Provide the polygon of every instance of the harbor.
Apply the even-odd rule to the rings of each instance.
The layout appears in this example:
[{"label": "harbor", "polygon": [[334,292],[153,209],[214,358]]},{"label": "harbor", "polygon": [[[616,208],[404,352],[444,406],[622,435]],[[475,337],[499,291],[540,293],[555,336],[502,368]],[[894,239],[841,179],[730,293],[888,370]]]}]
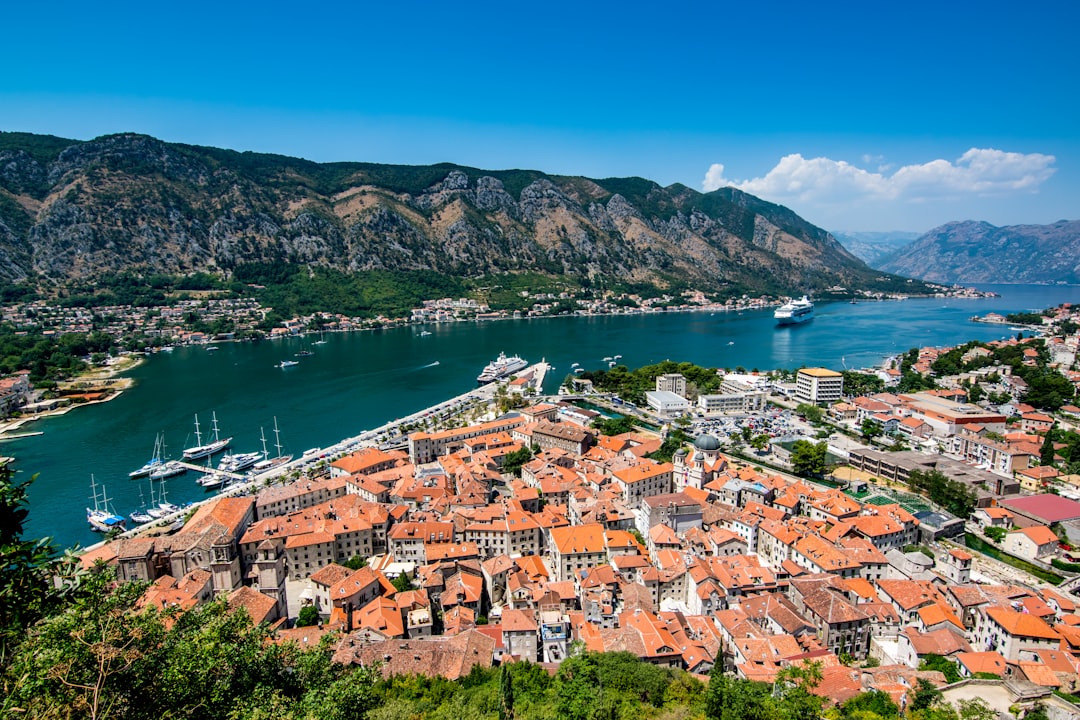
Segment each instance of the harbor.
[{"label": "harbor", "polygon": [[[129,480],[127,474],[147,461],[156,433],[163,433],[166,447],[162,457],[179,459],[181,449],[194,445],[193,414],[208,421],[216,411],[223,437],[231,436],[237,453],[260,449],[260,427],[272,438],[273,418],[279,419],[283,452],[301,458],[306,449],[329,448],[345,439],[368,436],[367,441],[382,443],[395,438],[371,430],[419,415],[448,398],[475,392],[478,373],[502,352],[535,361],[545,357],[556,369],[545,372],[543,391],[550,394],[575,367],[590,371],[605,370],[618,354],[618,363],[633,368],[670,359],[714,367],[755,369],[792,368],[805,364],[841,369],[872,366],[914,347],[1001,338],[1007,328],[968,321],[973,314],[1006,313],[1080,299],[1076,288],[1000,286],[1001,298],[936,300],[912,299],[899,303],[816,303],[814,321],[780,328],[769,308],[738,313],[661,313],[629,316],[567,317],[516,321],[447,323],[417,327],[349,333],[327,333],[325,343],[286,372],[272,366],[311,344],[308,337],[298,336],[263,342],[223,343],[211,354],[200,346],[177,347],[173,352],[154,354],[130,372],[131,387],[111,402],[22,425],[19,431],[45,433],[3,443],[4,454],[15,457],[16,478],[39,477],[29,486],[30,512],[27,524],[34,536],[51,536],[59,547],[99,541],[82,520],[91,472],[107,483],[117,511],[126,514],[140,505],[140,490],[148,497],[146,483]],[[169,498],[178,504],[202,500],[210,494],[190,474],[167,481]]]},{"label": "harbor", "polygon": [[[176,523],[198,506],[222,496],[236,496],[254,493],[260,488],[290,478],[295,478],[365,447],[390,447],[407,445],[402,428],[431,418],[437,418],[450,427],[462,414],[481,405],[486,406],[495,396],[500,383],[493,383],[476,388],[424,409],[342,440],[326,448],[313,448],[303,453],[301,457],[260,473],[245,475],[224,472],[211,467],[182,462],[177,463],[190,471],[206,474],[223,474],[233,481],[221,492],[201,500],[185,504],[174,512],[123,532],[122,537],[133,537],[145,534],[154,535],[179,527]],[[531,376],[536,388],[540,388],[551,368],[550,364],[542,361],[522,370],[518,376]],[[90,552],[102,544],[97,542],[86,549]]]}]

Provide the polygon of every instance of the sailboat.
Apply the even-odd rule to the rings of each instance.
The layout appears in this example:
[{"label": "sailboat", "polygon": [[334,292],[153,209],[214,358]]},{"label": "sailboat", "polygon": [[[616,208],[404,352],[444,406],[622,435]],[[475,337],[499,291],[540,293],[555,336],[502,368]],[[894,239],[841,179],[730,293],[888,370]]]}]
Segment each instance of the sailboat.
[{"label": "sailboat", "polygon": [[[153,521],[154,517],[148,512],[146,505],[144,496],[141,487],[140,489],[140,500],[141,504],[139,509],[131,513],[129,517],[135,524],[144,524]],[[152,485],[151,483],[151,492],[153,492]]]},{"label": "sailboat", "polygon": [[156,518],[162,518],[166,516],[179,511],[180,509],[177,505],[168,503],[166,499],[166,490],[164,481],[162,481],[160,499],[157,506],[154,508],[148,509],[147,513]]},{"label": "sailboat", "polygon": [[196,446],[183,450],[183,457],[187,460],[193,460],[213,455],[225,449],[230,445],[232,438],[220,439],[215,411],[212,416],[213,418],[213,434],[214,440],[206,445],[202,445],[201,435],[197,415],[195,417]]},{"label": "sailboat", "polygon": [[150,460],[140,468],[129,473],[129,477],[133,479],[148,476],[162,464],[161,453],[161,446],[162,438],[159,432],[155,437],[155,441],[154,446]]},{"label": "sailboat", "polygon": [[264,459],[254,464],[251,471],[252,475],[261,473],[267,471],[284,464],[292,460],[293,455],[282,456],[282,446],[280,442],[280,434],[276,415],[274,421],[275,445],[278,455],[274,458],[269,458],[266,449],[266,440],[264,430],[260,428]]},{"label": "sailboat", "polygon": [[316,345],[321,345],[326,344],[326,342],[324,338],[324,331],[320,330],[320,339],[317,341],[315,341],[311,344]]},{"label": "sailboat", "polygon": [[93,508],[87,507],[87,520],[92,530],[100,532],[108,532],[114,529],[126,531],[125,519],[110,510],[109,503],[104,485],[102,485],[100,497],[97,492],[97,485],[93,474],[91,480]]}]

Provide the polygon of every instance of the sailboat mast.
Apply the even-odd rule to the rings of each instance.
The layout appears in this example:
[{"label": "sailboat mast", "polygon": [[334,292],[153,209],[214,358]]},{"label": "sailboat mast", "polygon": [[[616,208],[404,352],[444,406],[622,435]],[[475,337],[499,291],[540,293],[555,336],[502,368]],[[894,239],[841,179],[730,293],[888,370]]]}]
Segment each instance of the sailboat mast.
[{"label": "sailboat mast", "polygon": [[200,428],[197,413],[195,416],[195,426],[196,442],[196,446],[202,446]]},{"label": "sailboat mast", "polygon": [[278,425],[276,415],[274,418],[275,426],[274,424],[275,440],[276,438],[275,446],[277,450],[277,456],[280,457],[282,456],[282,447],[280,443],[280,437]]}]

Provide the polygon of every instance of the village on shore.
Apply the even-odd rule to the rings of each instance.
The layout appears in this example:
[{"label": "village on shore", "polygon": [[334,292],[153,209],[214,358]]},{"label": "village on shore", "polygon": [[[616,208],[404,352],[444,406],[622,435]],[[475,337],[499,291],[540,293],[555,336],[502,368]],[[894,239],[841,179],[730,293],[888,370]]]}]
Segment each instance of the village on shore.
[{"label": "village on shore", "polygon": [[[1080,409],[1067,403],[1050,415],[1022,402],[1028,387],[1005,366],[985,365],[975,380],[992,387],[998,404],[968,402],[972,376],[937,377],[934,390],[900,391],[897,367],[878,370],[886,391],[852,397],[844,391],[844,374],[827,368],[801,368],[789,383],[764,375],[727,375],[719,393],[691,398],[685,377],[675,372],[658,375],[646,406],[627,408],[627,402],[570,377],[558,396],[543,397],[529,371],[488,391],[488,416],[481,423],[408,434],[407,445],[389,447],[372,434],[323,459],[312,458],[296,479],[201,504],[174,535],[131,535],[101,544],[82,555],[85,566],[113,565],[120,580],[148,582],[143,604],[189,608],[223,595],[256,623],[270,623],[280,640],[312,645],[332,635],[336,662],[379,667],[384,675],[416,673],[459,678],[473,667],[523,659],[553,667],[579,649],[631,652],[649,662],[705,675],[716,665],[743,678],[771,682],[785,666],[820,662],[823,679],[813,691],[836,704],[869,689],[883,690],[902,708],[920,679],[930,679],[951,701],[980,696],[1001,713],[1041,702],[1056,719],[1076,710],[1057,694],[1080,690],[1080,616],[1076,594],[1080,567],[1065,538],[1080,538],[1080,478],[1043,461],[1046,434],[1053,428],[1076,429]],[[1046,354],[1075,387],[1078,333],[998,342],[1032,362]],[[829,475],[807,479],[791,474],[798,439],[823,446],[838,461]],[[933,476],[971,502],[969,515],[957,516],[925,496],[914,480]],[[600,414],[572,401],[623,412],[640,426],[612,437],[594,429]],[[949,349],[922,348],[907,371],[925,374]],[[674,431],[687,434],[668,460],[654,458]],[[744,448],[738,437],[768,431],[766,447]],[[520,395],[517,410],[501,411],[498,400]],[[809,422],[807,408],[821,408],[821,422]],[[1080,320],[1067,306],[1056,319]]]},{"label": "village on shore", "polygon": [[[216,292],[178,300],[167,306],[105,305],[95,307],[65,306],[41,299],[0,307],[0,319],[20,334],[39,332],[44,339],[59,339],[65,335],[106,334],[116,345],[117,353],[99,359],[100,364],[60,383],[46,393],[33,387],[26,369],[0,379],[0,428],[0,439],[14,439],[34,432],[19,434],[20,428],[33,420],[66,413],[77,407],[111,401],[131,386],[131,380],[121,375],[136,366],[146,354],[188,345],[211,347],[218,342],[295,337],[310,332],[348,332],[422,324],[540,318],[567,315],[579,316],[645,314],[668,312],[729,312],[766,309],[786,300],[767,296],[743,296],[715,302],[700,290],[687,290],[676,296],[643,297],[632,293],[606,293],[598,298],[582,298],[570,292],[524,292],[527,310],[497,310],[472,298],[444,298],[424,301],[405,316],[363,318],[324,312],[267,322],[272,310],[253,298],[218,297]],[[903,300],[910,296],[901,293],[857,292],[835,286],[826,292],[867,301]],[[967,298],[994,296],[972,288],[940,286],[937,296]]]}]

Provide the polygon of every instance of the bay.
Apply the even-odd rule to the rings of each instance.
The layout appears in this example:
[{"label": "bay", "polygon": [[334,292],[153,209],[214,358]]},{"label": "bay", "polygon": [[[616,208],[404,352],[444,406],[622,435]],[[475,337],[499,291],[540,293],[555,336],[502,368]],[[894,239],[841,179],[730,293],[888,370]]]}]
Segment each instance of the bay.
[{"label": "bay", "polygon": [[[801,326],[776,328],[771,310],[581,317],[460,323],[327,335],[325,345],[312,345],[313,337],[246,343],[220,343],[215,353],[200,347],[177,348],[173,353],[155,355],[130,373],[137,385],[116,400],[24,426],[43,435],[4,443],[0,453],[14,456],[19,479],[38,474],[29,491],[28,537],[52,536],[59,546],[86,545],[99,539],[84,522],[91,476],[105,485],[116,511],[126,515],[139,507],[140,491],[149,502],[148,480],[130,480],[126,474],[149,460],[156,433],[164,433],[167,455],[175,458],[194,441],[194,418],[197,413],[205,442],[214,412],[223,437],[232,436],[234,451],[260,450],[260,427],[272,445],[275,416],[286,453],[298,455],[309,448],[324,447],[473,388],[480,369],[501,351],[537,362],[543,357],[557,368],[549,375],[546,390],[553,391],[576,362],[588,370],[606,367],[605,357],[622,356],[620,362],[632,368],[669,359],[709,366],[766,370],[821,365],[837,369],[869,366],[912,347],[952,345],[971,339],[990,340],[1016,334],[1006,327],[969,322],[972,315],[1036,310],[1066,302],[1080,303],[1080,286],[979,286],[1000,293],[999,299],[910,299],[902,301],[817,304],[815,320]],[[169,502],[197,500],[208,496],[191,473],[166,481]],[[294,367],[278,368],[276,364],[307,348],[315,352]]]}]

